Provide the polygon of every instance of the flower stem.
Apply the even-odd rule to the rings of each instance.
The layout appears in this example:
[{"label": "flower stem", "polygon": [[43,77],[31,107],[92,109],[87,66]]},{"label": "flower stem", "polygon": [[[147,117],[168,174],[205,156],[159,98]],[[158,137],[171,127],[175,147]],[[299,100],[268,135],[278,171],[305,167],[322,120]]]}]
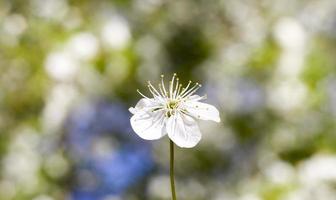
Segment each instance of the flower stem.
[{"label": "flower stem", "polygon": [[172,200],[176,200],[177,199],[176,196],[175,188],[174,175],[174,144],[172,140],[170,140],[170,180],[171,186]]}]

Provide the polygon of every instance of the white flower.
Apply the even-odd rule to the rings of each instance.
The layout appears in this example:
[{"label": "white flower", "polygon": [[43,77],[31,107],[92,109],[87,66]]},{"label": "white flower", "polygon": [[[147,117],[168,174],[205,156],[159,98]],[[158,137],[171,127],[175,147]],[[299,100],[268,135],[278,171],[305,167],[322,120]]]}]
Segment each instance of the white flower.
[{"label": "white flower", "polygon": [[202,86],[197,83],[193,86],[191,86],[191,80],[185,88],[183,88],[175,74],[170,82],[168,90],[166,90],[163,79],[163,75],[161,75],[161,83],[158,90],[148,81],[148,87],[154,98],[150,98],[144,95],[138,90],[138,92],[143,98],[139,100],[136,106],[129,109],[133,115],[131,118],[131,125],[134,131],[142,138],[148,140],[153,140],[161,138],[168,133],[169,138],[177,145],[181,147],[188,148],[194,147],[201,140],[201,133],[195,119],[212,120],[216,122],[220,122],[219,111],[213,106],[199,101],[206,98],[206,96],[199,96],[193,94]]}]

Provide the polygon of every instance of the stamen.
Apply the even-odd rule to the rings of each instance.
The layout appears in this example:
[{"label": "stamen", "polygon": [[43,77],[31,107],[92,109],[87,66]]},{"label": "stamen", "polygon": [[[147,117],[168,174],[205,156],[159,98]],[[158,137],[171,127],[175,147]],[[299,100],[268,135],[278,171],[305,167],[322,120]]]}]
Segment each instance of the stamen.
[{"label": "stamen", "polygon": [[187,95],[185,96],[188,97],[194,94],[198,89],[202,87],[202,85],[200,84],[198,84],[198,87],[197,87]]},{"label": "stamen", "polygon": [[162,97],[165,97],[166,96],[163,90],[162,89],[162,85],[160,84],[158,84],[160,92],[160,95],[161,93]]},{"label": "stamen", "polygon": [[192,82],[193,81],[189,80],[188,85],[184,88],[183,89],[180,95],[178,96],[181,96],[187,91],[189,87]]},{"label": "stamen", "polygon": [[148,85],[149,89],[152,93],[153,95],[156,94],[156,96],[161,97],[163,97],[161,95],[155,88],[151,83],[152,82],[148,81]]},{"label": "stamen", "polygon": [[170,94],[170,98],[173,98],[173,93],[174,79],[175,79],[176,73],[174,73],[174,74],[171,81],[170,82],[170,86],[169,90]]},{"label": "stamen", "polygon": [[163,96],[167,96],[167,92],[165,88],[164,79],[163,81],[164,76],[162,73],[161,78],[161,80],[162,88],[164,92],[165,95]]},{"label": "stamen", "polygon": [[189,89],[187,88],[183,93],[181,96],[183,98],[184,97],[189,93],[195,89],[198,85],[198,83],[197,83]]},{"label": "stamen", "polygon": [[169,98],[172,98],[172,88],[171,90],[172,86],[172,81],[169,81]]},{"label": "stamen", "polygon": [[182,84],[180,84],[178,88],[177,94],[177,98],[180,97],[180,93],[182,86]]},{"label": "stamen", "polygon": [[[154,87],[150,81],[148,81],[148,88],[151,93],[154,96],[150,98],[146,96],[138,90],[137,91],[141,96],[149,100],[153,101],[157,101],[161,102],[161,104],[165,105],[168,100],[168,102],[172,101],[177,102],[177,103],[181,101],[194,100],[198,101],[199,100],[206,99],[207,97],[206,95],[199,97],[194,97],[191,99],[188,98],[193,95],[202,85],[198,83],[193,84],[192,86],[192,81],[189,81],[186,87],[182,87],[182,84],[180,84],[179,79],[176,74],[177,73],[174,73],[171,80],[169,82],[169,93],[167,93],[167,91],[165,87],[164,79],[164,75],[162,73],[161,78],[161,83],[158,84],[158,89]],[[156,112],[163,109],[167,109],[171,110],[169,112],[177,111],[175,110],[180,108],[174,104],[169,107],[165,108],[159,107],[154,108]],[[170,113],[171,115],[174,113]]]},{"label": "stamen", "polygon": [[176,98],[177,92],[179,85],[179,78],[176,78],[176,82],[177,80],[174,92],[174,98],[173,96],[174,100]]},{"label": "stamen", "polygon": [[148,85],[148,88],[149,90],[152,94],[155,99],[160,99],[158,100],[162,99],[161,95],[159,95],[153,90],[151,86]]},{"label": "stamen", "polygon": [[181,98],[185,98],[190,96],[196,92],[201,86],[201,84],[197,83],[193,86],[193,87],[184,94],[183,95]]},{"label": "stamen", "polygon": [[150,98],[141,93],[139,89],[137,89],[137,92],[143,97],[147,99],[151,99]]}]

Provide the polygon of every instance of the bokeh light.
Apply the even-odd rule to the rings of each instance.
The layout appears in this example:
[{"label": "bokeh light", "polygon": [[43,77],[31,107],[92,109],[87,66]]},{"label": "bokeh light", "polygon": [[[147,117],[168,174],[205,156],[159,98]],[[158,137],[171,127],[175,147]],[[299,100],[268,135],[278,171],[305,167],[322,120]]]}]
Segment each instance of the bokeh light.
[{"label": "bokeh light", "polygon": [[153,0],[115,0],[111,1],[39,0],[16,1],[2,0],[0,7],[0,200],[162,200],[170,198],[169,172],[169,147],[167,138],[156,141],[143,141],[135,134],[130,126],[128,108],[134,105],[140,97],[135,90],[146,91],[146,80],[158,83],[161,73],[168,77],[176,72],[183,84],[191,80],[202,83],[201,94],[207,94],[207,101],[219,108],[222,121],[218,124],[199,122],[204,137],[195,149],[176,149],[176,184],[179,199],[189,200],[334,200],[336,196],[336,136],[335,132],[336,100],[336,0],[294,0],[275,1],[263,0],[175,1]]}]

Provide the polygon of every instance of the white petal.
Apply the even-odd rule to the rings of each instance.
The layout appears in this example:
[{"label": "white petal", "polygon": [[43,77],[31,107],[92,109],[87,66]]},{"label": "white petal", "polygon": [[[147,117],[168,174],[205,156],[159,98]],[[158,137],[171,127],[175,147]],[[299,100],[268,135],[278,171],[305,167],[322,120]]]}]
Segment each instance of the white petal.
[{"label": "white petal", "polygon": [[142,100],[141,98],[133,109],[133,107],[129,108],[129,110],[132,114],[136,114],[135,113],[146,108],[156,106],[160,104],[156,102],[155,103],[154,99],[150,99],[142,98]]},{"label": "white petal", "polygon": [[181,147],[188,148],[194,147],[200,140],[201,138],[201,133],[198,126],[196,122],[192,117],[185,115],[177,113],[167,119],[166,129],[168,133],[169,138],[177,145]]},{"label": "white petal", "polygon": [[198,119],[207,120],[211,120],[216,122],[220,122],[220,120],[219,111],[213,106],[209,104],[204,103],[195,101],[188,101],[184,103],[184,107],[187,111],[187,113],[194,117]]},{"label": "white petal", "polygon": [[148,140],[155,140],[160,138],[166,134],[165,125],[164,112],[162,111],[150,112],[137,111],[131,118],[131,125],[136,134],[140,136],[142,138]]},{"label": "white petal", "polygon": [[191,95],[189,98],[188,96],[188,100],[192,101],[202,98],[198,95]]}]

